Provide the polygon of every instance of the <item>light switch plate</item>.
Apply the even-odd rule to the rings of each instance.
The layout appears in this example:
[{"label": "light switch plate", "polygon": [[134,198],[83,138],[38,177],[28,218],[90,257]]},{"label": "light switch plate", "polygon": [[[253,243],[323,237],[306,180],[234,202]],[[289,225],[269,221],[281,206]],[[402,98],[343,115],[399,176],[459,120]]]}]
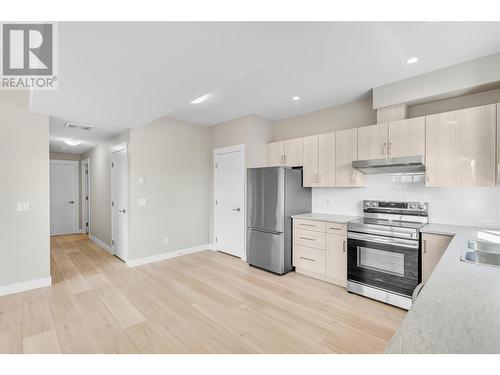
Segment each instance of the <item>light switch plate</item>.
[{"label": "light switch plate", "polygon": [[169,238],[167,237],[163,237],[163,244],[168,244],[169,242]]},{"label": "light switch plate", "polygon": [[137,185],[140,186],[144,185],[144,179],[143,177],[139,177],[137,181]]},{"label": "light switch plate", "polygon": [[138,205],[141,206],[145,206],[146,204],[146,198],[139,198],[138,201]]},{"label": "light switch plate", "polygon": [[18,212],[22,212],[29,211],[30,210],[30,206],[29,201],[24,201],[22,202],[17,202],[17,210]]}]

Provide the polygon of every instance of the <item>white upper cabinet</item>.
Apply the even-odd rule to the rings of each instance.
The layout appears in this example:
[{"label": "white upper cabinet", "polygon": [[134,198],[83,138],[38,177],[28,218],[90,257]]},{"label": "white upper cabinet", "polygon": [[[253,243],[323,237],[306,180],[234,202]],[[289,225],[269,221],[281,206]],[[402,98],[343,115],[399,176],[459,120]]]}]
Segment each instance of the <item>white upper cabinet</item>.
[{"label": "white upper cabinet", "polygon": [[303,138],[298,138],[296,139],[292,139],[284,141],[284,157],[285,165],[291,167],[297,167],[303,165]]},{"label": "white upper cabinet", "polygon": [[319,136],[315,135],[313,136],[305,137],[303,140],[303,187],[319,187],[319,163],[318,140]]},{"label": "white upper cabinet", "polygon": [[458,187],[465,186],[495,186],[496,148],[496,104],[472,108],[426,116],[426,186]]},{"label": "white upper cabinet", "polygon": [[336,172],[335,159],[335,141],[336,137],[334,132],[329,133],[321,134],[318,137],[318,173],[319,177],[318,186],[321,187],[335,187],[336,185],[335,176]]},{"label": "white upper cabinet", "polygon": [[284,165],[284,157],[285,153],[284,148],[284,143],[285,142],[281,141],[280,142],[276,142],[268,143],[267,148],[267,166],[280,166]]},{"label": "white upper cabinet", "polygon": [[496,110],[497,114],[497,155],[496,164],[497,162],[496,169],[496,174],[497,178],[496,182],[497,186],[500,186],[500,104],[497,104]]},{"label": "white upper cabinet", "polygon": [[419,117],[410,119],[402,120],[389,123],[388,157],[401,157],[410,156],[425,155],[425,117]]},{"label": "white upper cabinet", "polygon": [[377,159],[386,158],[388,155],[388,123],[380,124],[362,127],[358,128],[358,140],[357,142],[358,152],[357,156],[358,160]]},{"label": "white upper cabinet", "polygon": [[357,160],[358,149],[357,151],[358,140],[357,137],[358,129],[349,129],[336,132],[335,137],[335,145],[336,185],[338,187],[356,187],[363,186],[363,175],[357,170],[352,167],[352,161]]}]

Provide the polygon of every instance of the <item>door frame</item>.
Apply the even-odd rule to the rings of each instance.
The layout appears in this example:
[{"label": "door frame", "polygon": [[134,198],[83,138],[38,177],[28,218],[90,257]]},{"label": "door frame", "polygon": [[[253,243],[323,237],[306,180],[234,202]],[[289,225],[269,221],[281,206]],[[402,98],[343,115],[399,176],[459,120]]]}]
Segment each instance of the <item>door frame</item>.
[{"label": "door frame", "polygon": [[[49,166],[56,165],[69,165],[73,166],[74,171],[73,176],[73,193],[75,197],[75,211],[73,217],[73,221],[76,222],[76,229],[74,225],[73,227],[74,231],[69,233],[53,234],[56,235],[71,234],[80,233],[80,226],[78,223],[80,220],[80,211],[79,213],[80,208],[79,183],[79,166],[80,162],[72,160],[65,160],[49,159]],[[50,169],[49,171],[49,181],[50,179]],[[50,208],[50,202],[49,204],[49,210]],[[49,196],[50,198],[50,191]]]},{"label": "door frame", "polygon": [[[91,198],[90,187],[91,186],[90,181],[91,176],[90,175],[90,157],[85,159],[81,160],[80,164],[81,170],[81,228],[81,232],[90,235],[91,231],[90,232],[91,222],[90,217],[91,207],[90,202]],[[87,165],[87,191],[88,195],[87,206],[87,213],[85,213],[85,201],[86,201],[84,193],[85,189],[85,172],[84,165]],[[85,222],[88,222],[88,228],[85,228]],[[87,217],[84,216],[87,215]],[[87,229],[87,231],[84,230]]]},{"label": "door frame", "polygon": [[218,155],[220,155],[235,152],[240,152],[241,156],[241,171],[243,178],[243,202],[242,206],[243,224],[242,230],[243,240],[243,253],[241,256],[241,260],[246,260],[246,172],[245,143],[236,145],[219,148],[213,150],[213,198],[213,243],[213,248],[217,250],[215,242],[217,227],[216,209],[217,191],[218,185],[217,180],[218,174],[218,170],[216,166],[216,160]]},{"label": "door frame", "polygon": [[127,211],[128,211],[126,215],[125,242],[123,245],[123,256],[119,258],[125,262],[128,260],[128,241],[129,213],[130,209],[128,180],[129,176],[129,171],[128,167],[129,163],[128,158],[128,147],[126,142],[111,147],[111,154],[109,168],[110,166],[110,178],[111,200],[110,208],[111,214],[111,248],[114,255],[116,255],[116,251],[114,243],[114,229],[116,224],[114,217],[114,207],[112,203],[114,200],[113,190],[115,182],[114,179],[114,174],[112,168],[113,158],[113,154],[122,151],[126,151],[126,168],[125,191],[126,189]]}]

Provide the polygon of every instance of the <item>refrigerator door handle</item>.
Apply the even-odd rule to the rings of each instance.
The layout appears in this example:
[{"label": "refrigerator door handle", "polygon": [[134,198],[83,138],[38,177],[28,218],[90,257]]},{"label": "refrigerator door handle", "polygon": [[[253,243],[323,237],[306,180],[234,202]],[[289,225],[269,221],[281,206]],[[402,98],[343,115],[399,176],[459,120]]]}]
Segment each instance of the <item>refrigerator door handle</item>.
[{"label": "refrigerator door handle", "polygon": [[259,228],[252,227],[248,227],[247,229],[253,231],[266,233],[271,234],[281,234],[284,232],[272,231]]}]

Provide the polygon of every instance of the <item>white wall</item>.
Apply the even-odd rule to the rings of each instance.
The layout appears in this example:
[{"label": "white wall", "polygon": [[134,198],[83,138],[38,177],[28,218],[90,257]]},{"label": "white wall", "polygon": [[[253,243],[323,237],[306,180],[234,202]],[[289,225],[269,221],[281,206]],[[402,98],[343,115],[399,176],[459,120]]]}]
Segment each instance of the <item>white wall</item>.
[{"label": "white wall", "polygon": [[373,89],[373,108],[379,108],[402,103],[421,102],[426,102],[440,98],[461,95],[472,89],[493,84],[497,84],[500,80],[500,53],[498,53],[433,71],[377,87]]},{"label": "white wall", "polygon": [[128,142],[129,132],[127,131],[119,135],[112,140],[101,144],[81,155],[82,160],[90,157],[90,234],[110,247],[112,238],[111,231],[111,149],[114,145]]},{"label": "white wall", "polygon": [[[129,208],[129,260],[133,260],[197,246],[209,244],[209,186],[211,170],[210,129],[206,127],[170,119],[163,117],[141,128],[130,131],[129,152],[130,201]],[[138,198],[146,198],[146,206],[138,206]],[[144,178],[144,185],[140,186],[136,183],[139,177]],[[169,244],[163,244],[163,237],[169,237]]]},{"label": "white wall", "polygon": [[[50,234],[49,211],[49,120],[47,116],[30,113],[22,102],[17,100],[10,101],[8,92],[0,95],[0,295],[4,286],[50,277],[50,257],[49,238]],[[29,212],[17,212],[16,202],[29,201],[30,207]],[[12,96],[19,99],[19,92]]]},{"label": "white wall", "polygon": [[401,182],[401,177],[381,175],[365,175],[366,188],[313,188],[313,196],[312,203],[314,212],[354,215],[362,215],[362,200],[366,199],[371,200],[422,201],[429,202],[430,222],[437,223],[489,227],[500,227],[500,188],[489,187],[479,188],[445,188],[425,187],[424,182]]}]

